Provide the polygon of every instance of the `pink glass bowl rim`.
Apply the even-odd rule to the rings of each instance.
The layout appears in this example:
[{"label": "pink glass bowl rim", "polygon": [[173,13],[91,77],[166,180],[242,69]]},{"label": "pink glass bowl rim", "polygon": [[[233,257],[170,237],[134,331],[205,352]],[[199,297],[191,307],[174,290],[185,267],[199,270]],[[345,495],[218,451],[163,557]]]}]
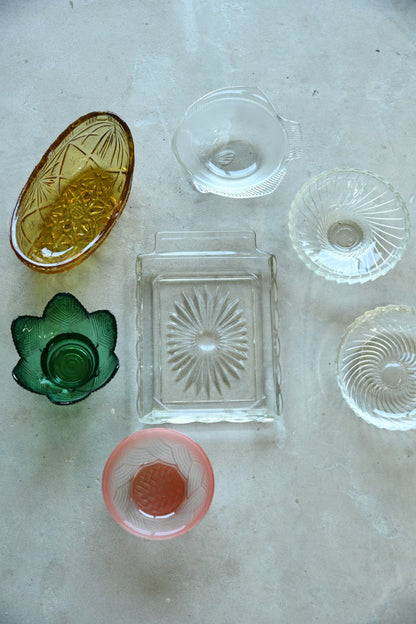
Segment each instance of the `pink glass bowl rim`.
[{"label": "pink glass bowl rim", "polygon": [[[153,540],[161,540],[175,538],[187,532],[199,523],[208,511],[214,494],[214,473],[209,458],[199,444],[198,444],[188,436],[172,429],[158,428],[150,428],[138,431],[130,435],[121,441],[114,449],[108,458],[104,468],[102,479],[102,490],[104,501],[110,513],[116,521],[121,527],[134,535]],[[181,529],[174,533],[162,535],[152,535],[142,534],[140,531],[126,525],[113,502],[110,492],[111,473],[114,466],[119,460],[127,449],[133,447],[138,443],[142,443],[148,440],[154,440],[157,439],[166,443],[173,442],[182,442],[196,456],[203,466],[208,480],[209,485],[207,495],[204,504],[199,513],[193,520]]]}]

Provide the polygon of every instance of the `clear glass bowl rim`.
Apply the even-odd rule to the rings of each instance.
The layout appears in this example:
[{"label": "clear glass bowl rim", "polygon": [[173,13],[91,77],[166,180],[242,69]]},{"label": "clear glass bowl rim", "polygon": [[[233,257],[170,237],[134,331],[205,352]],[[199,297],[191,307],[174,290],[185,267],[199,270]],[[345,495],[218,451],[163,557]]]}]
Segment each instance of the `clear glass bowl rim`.
[{"label": "clear glass bowl rim", "polygon": [[[102,492],[105,503],[110,513],[119,525],[125,530],[137,536],[152,540],[162,540],[175,538],[189,531],[200,522],[207,512],[211,504],[214,492],[215,482],[213,470],[211,463],[207,455],[200,445],[191,438],[181,432],[168,428],[155,427],[139,430],[128,436],[118,443],[111,453],[107,460],[103,471],[102,480]],[[179,441],[192,450],[202,464],[208,479],[208,491],[203,505],[198,515],[188,524],[173,534],[163,535],[150,535],[142,533],[140,531],[126,525],[123,519],[118,512],[117,508],[110,494],[110,489],[111,473],[114,463],[120,459],[127,448],[132,447],[137,443],[154,439],[168,442],[171,441]]]}]

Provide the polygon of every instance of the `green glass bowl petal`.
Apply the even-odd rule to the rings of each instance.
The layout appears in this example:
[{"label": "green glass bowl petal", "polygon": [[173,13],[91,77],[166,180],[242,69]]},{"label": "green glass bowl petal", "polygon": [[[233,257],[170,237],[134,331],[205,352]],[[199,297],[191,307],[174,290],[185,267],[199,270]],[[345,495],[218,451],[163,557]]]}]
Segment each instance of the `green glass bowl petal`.
[{"label": "green glass bowl petal", "polygon": [[42,317],[28,316],[20,316],[12,322],[11,330],[14,343],[20,358],[12,373],[16,382],[24,388],[35,393],[44,395],[55,404],[66,405],[80,401],[109,382],[119,369],[119,361],[114,351],[117,338],[117,326],[115,318],[112,313],[106,310],[100,310],[89,313],[74,295],[67,293],[58,293],[46,305]]}]

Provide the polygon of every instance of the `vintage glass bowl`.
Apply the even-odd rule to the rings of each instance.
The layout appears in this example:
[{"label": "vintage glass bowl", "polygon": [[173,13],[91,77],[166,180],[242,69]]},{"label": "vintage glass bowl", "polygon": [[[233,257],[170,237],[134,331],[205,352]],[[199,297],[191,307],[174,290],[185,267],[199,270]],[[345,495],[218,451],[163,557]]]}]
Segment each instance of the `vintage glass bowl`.
[{"label": "vintage glass bowl", "polygon": [[200,446],[184,434],[168,429],[155,428],[142,430],[131,435],[118,444],[108,459],[103,472],[102,487],[104,500],[111,514],[121,527],[135,535],[154,540],[159,540],[177,537],[188,531],[201,521],[210,506],[214,490],[214,477],[210,461]]},{"label": "vintage glass bowl", "polygon": [[101,310],[89,313],[74,296],[68,293],[58,293],[47,304],[42,317],[20,316],[13,321],[11,328],[13,340],[21,359],[13,370],[13,377],[22,387],[33,392],[46,395],[49,400],[56,404],[63,405],[74,403],[81,400],[110,381],[118,369],[119,361],[114,352],[117,336],[116,320],[109,311]]},{"label": "vintage glass bowl", "polygon": [[292,203],[289,220],[289,231],[294,248],[302,261],[317,274],[327,279],[352,284],[373,280],[385,274],[396,265],[403,255],[409,237],[410,227],[406,205],[397,191],[387,182],[377,175],[356,169],[335,169],[318,175],[301,188]]},{"label": "vintage glass bowl", "polygon": [[186,110],[184,117],[173,137],[172,144],[173,151],[178,161],[187,173],[197,190],[204,193],[208,192],[228,197],[243,198],[265,195],[274,191],[285,175],[287,162],[301,156],[301,136],[299,124],[280,117],[265,95],[258,88],[240,87],[229,87],[210,92],[199,99]]},{"label": "vintage glass bowl", "polygon": [[106,238],[125,206],[130,192],[134,165],[134,147],[131,133],[125,122],[115,115],[107,112],[93,112],[81,117],[73,123],[54,141],[33,171],[20,194],[11,219],[10,236],[11,245],[18,258],[31,268],[43,272],[52,273],[70,269],[88,257]]},{"label": "vintage glass bowl", "polygon": [[347,403],[359,416],[369,423],[390,430],[407,430],[416,428],[416,308],[406,306],[388,305],[367,312],[355,320],[348,328],[339,346],[337,358],[338,384]]},{"label": "vintage glass bowl", "polygon": [[278,418],[281,411],[276,269],[276,260],[273,255],[256,249],[255,232],[162,232],[157,234],[154,253],[140,255],[137,260],[137,321],[138,387],[137,404],[140,421],[151,424],[166,422],[184,423],[193,421],[211,423],[219,421],[241,422],[246,421],[271,421]]}]

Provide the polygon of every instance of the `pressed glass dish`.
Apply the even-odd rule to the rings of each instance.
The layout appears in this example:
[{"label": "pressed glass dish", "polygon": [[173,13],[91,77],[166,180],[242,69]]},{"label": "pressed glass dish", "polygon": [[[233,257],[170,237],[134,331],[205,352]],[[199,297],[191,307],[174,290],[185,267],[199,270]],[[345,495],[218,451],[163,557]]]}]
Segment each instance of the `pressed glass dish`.
[{"label": "pressed glass dish", "polygon": [[289,232],[295,250],[307,267],[326,279],[352,284],[373,280],[385,274],[397,264],[402,257],[409,237],[410,227],[406,205],[397,191],[387,182],[377,175],[356,169],[335,169],[319,175],[304,185],[297,194],[292,204],[289,220]]},{"label": "pressed glass dish", "polygon": [[301,134],[298,122],[290,121],[280,116],[265,95],[258,88],[242,87],[229,87],[210,92],[199,99],[186,110],[184,117],[173,137],[172,144],[173,151],[178,161],[187,173],[197,190],[204,193],[208,192],[228,197],[243,198],[266,195],[274,191],[281,182],[286,172],[286,162],[301,157]]},{"label": "pressed glass dish", "polygon": [[13,370],[13,377],[22,387],[35,393],[46,395],[49,400],[56,404],[63,405],[78,402],[110,381],[119,368],[119,361],[114,352],[117,336],[116,320],[108,310],[101,310],[89,313],[71,293],[58,293],[48,303],[41,317],[21,316],[14,320],[11,328],[14,344],[20,356],[20,360]]},{"label": "pressed glass dish", "polygon": [[390,430],[408,430],[416,427],[416,309],[408,306],[387,305],[367,312],[355,320],[348,328],[339,346],[337,358],[338,384],[347,403],[359,416],[369,423]]},{"label": "pressed glass dish", "polygon": [[108,459],[103,472],[102,485],[103,496],[108,509],[120,526],[135,535],[149,539],[159,540],[177,537],[188,531],[201,521],[208,510],[212,500],[214,489],[214,477],[210,461],[200,446],[186,435],[173,430],[156,428],[142,430],[131,435],[118,444]]},{"label": "pressed glass dish", "polygon": [[271,254],[256,250],[254,232],[181,232],[157,234],[155,252],[138,256],[137,266],[138,380],[138,411],[140,421],[153,424],[163,422],[268,421],[277,418],[281,408],[279,380],[277,310],[276,261]]},{"label": "pressed glass dish", "polygon": [[80,263],[93,252],[109,233],[125,206],[129,195],[134,167],[134,144],[129,128],[118,116],[107,112],[93,112],[81,117],[73,123],[54,141],[33,171],[20,194],[11,219],[10,236],[11,245],[18,258],[32,269],[48,273],[64,271]]}]

